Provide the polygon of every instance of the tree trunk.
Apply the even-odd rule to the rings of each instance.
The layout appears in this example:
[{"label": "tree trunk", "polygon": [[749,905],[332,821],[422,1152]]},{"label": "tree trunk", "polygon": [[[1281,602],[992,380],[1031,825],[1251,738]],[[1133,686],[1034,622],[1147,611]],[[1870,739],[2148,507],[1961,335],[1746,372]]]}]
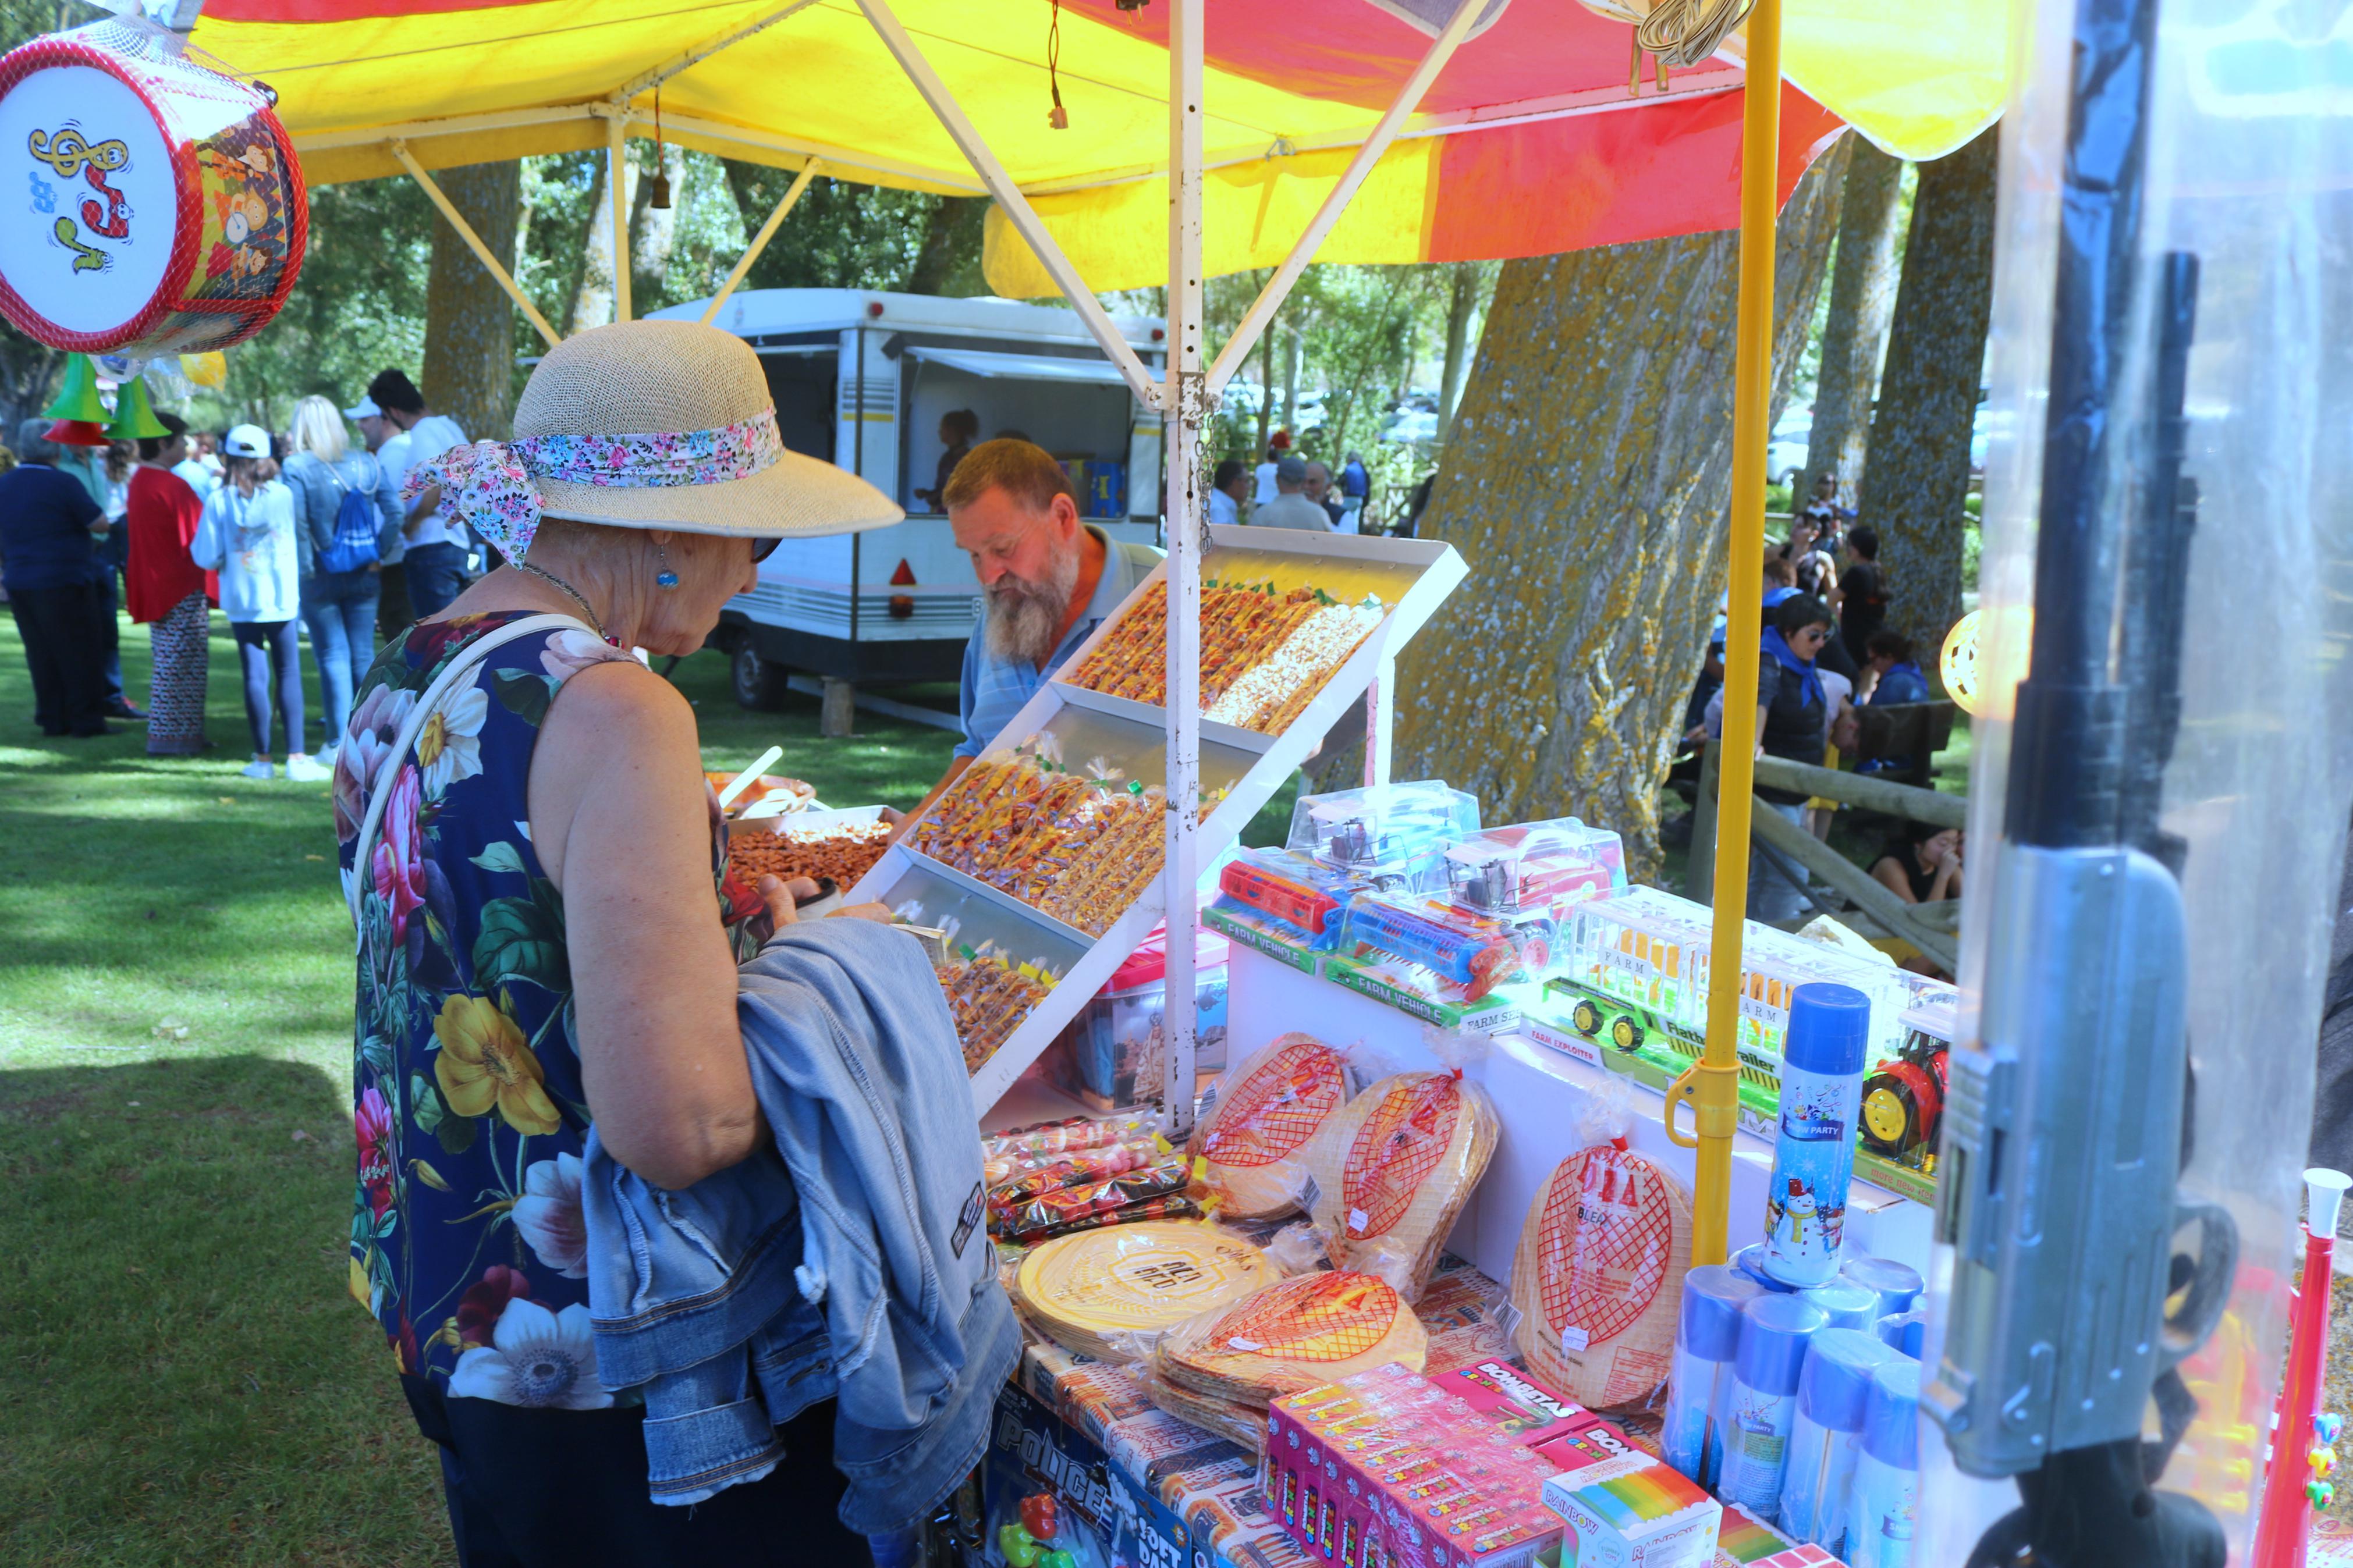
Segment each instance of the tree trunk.
[{"label": "tree trunk", "polygon": [[[426,304],[426,327],[421,390],[433,409],[454,416],[472,439],[504,439],[512,431],[516,309],[503,289],[446,222],[438,220],[433,228]],[[491,253],[512,274],[521,204],[520,163],[509,162],[447,169],[436,177],[446,194]]]},{"label": "tree trunk", "polygon": [[1854,134],[1847,137],[1850,149],[1805,477],[1794,501],[1802,508],[1825,473],[1838,478],[1844,504],[1852,505],[1860,492],[1874,396],[1895,294],[1897,220],[1903,163]]},{"label": "tree trunk", "polygon": [[956,288],[969,289],[979,263],[989,202],[983,197],[941,197],[930,214],[907,286],[909,293],[943,296]]},{"label": "tree trunk", "polygon": [[633,308],[639,316],[662,305],[670,262],[688,198],[684,148],[674,142],[662,146],[662,172],[668,176],[671,205],[663,209],[652,206],[653,183],[650,177],[638,181],[632,214],[631,251]]},{"label": "tree trunk", "polygon": [[1971,429],[1980,383],[1990,312],[1998,137],[1990,127],[1963,149],[1921,167],[1860,505],[1860,521],[1877,531],[1888,598],[1886,626],[1908,637],[1931,658],[1959,613]]},{"label": "tree trunk", "polygon": [[[1488,822],[1514,823],[1575,814],[1623,835],[1631,876],[1654,879],[1661,862],[1656,801],[1725,579],[1738,237],[1722,232],[1505,262],[1461,407],[1419,533],[1452,543],[1470,563],[1470,577],[1399,660],[1395,777],[1442,779],[1479,795]],[[1772,400],[1778,408],[1809,328],[1837,214],[1844,159],[1834,148],[1799,184],[1779,220]]]},{"label": "tree trunk", "polygon": [[1436,443],[1442,448],[1461,395],[1464,378],[1469,368],[1470,328],[1481,290],[1482,264],[1476,262],[1453,263],[1451,273],[1444,353],[1436,421]]},{"label": "tree trunk", "polygon": [[[616,308],[613,234],[613,192],[608,159],[598,158],[597,195],[582,253],[582,266],[566,334],[613,322]],[[622,202],[632,203],[638,183],[634,164],[625,158]]]}]

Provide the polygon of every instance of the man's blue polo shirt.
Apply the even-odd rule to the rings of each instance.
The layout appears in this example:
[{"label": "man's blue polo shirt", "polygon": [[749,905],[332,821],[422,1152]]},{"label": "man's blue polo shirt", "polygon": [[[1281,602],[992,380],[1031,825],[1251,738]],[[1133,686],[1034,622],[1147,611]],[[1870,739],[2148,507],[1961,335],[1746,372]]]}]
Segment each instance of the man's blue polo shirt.
[{"label": "man's blue polo shirt", "polygon": [[1035,693],[1158,564],[1163,552],[1149,545],[1113,542],[1099,529],[1088,528],[1105,546],[1104,566],[1085,614],[1054,650],[1042,672],[1029,661],[1008,662],[996,658],[987,651],[986,616],[973,628],[964,658],[959,707],[965,738],[955,750],[955,756],[978,757]]}]

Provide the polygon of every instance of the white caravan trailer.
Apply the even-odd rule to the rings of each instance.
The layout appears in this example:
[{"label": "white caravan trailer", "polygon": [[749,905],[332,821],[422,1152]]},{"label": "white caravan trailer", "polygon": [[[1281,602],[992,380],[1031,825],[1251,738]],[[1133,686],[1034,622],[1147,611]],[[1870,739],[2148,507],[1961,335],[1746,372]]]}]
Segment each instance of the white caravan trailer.
[{"label": "white caravan trailer", "polygon": [[[951,299],[856,289],[768,289],[737,291],[712,323],[746,340],[763,358],[785,446],[860,474],[907,509],[905,522],[856,535],[786,541],[760,566],[757,588],[729,602],[712,642],[732,655],[735,696],[748,707],[775,706],[793,671],[825,678],[828,698],[849,694],[834,683],[955,680],[979,608],[978,584],[945,519],[914,493],[934,486],[942,416],[966,408],[978,416],[981,439],[1019,433],[1071,463],[1088,520],[1113,538],[1159,542],[1163,415],[1140,404],[1072,310],[993,299]],[[1149,365],[1165,363],[1164,323],[1145,317],[1118,317],[1120,333]],[[655,311],[659,318],[699,320],[707,300]]]}]

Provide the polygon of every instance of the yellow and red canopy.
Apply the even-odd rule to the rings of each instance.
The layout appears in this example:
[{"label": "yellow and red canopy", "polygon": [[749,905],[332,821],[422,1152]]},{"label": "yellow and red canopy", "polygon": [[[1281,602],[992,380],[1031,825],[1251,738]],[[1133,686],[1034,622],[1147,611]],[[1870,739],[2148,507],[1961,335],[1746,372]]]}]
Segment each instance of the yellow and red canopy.
[{"label": "yellow and red canopy", "polygon": [[[211,0],[195,41],[234,69],[269,83],[313,184],[398,174],[395,138],[431,168],[602,145],[617,111],[635,136],[651,134],[656,79],[666,136],[703,150],[791,168],[816,155],[840,177],[911,188],[975,194],[978,182],[852,0],[762,0],[715,5],[641,0]],[[1734,226],[1738,184],[1739,40],[1704,64],[1630,88],[1631,28],[1568,0],[1505,0],[1457,51],[1318,254],[1325,261],[1403,262],[1527,255]],[[895,0],[894,11],[1092,287],[1114,289],[1166,279],[1166,5],[1069,0],[1060,7],[1058,81],[1070,128],[1049,128],[1048,0]],[[1214,274],[1279,262],[1451,10],[1450,0],[1207,0],[1206,264]],[[1843,122],[1906,158],[1941,156],[1991,121],[2004,100],[2010,7],[2005,0],[1786,0],[1781,166],[1783,193]],[[1000,292],[1035,296],[1052,288],[1016,235],[992,222],[987,273]]]}]

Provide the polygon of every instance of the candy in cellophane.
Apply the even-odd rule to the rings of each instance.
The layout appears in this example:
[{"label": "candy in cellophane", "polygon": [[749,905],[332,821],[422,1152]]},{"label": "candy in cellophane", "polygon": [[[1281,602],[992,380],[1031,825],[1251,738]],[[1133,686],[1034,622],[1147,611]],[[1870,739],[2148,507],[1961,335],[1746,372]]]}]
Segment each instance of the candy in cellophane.
[{"label": "candy in cellophane", "polygon": [[1042,1186],[1000,1204],[992,1197],[989,1220],[992,1233],[1019,1244],[1037,1239],[1074,1221],[1107,1215],[1151,1200],[1181,1194],[1188,1182],[1187,1163],[1181,1155],[1172,1154],[1155,1163],[1069,1184]]},{"label": "candy in cellophane", "polygon": [[1071,1118],[1038,1123],[982,1135],[985,1179],[993,1185],[1039,1165],[1026,1163],[1034,1161],[1054,1162],[1078,1152],[1122,1142],[1151,1142],[1158,1124],[1158,1113],[1148,1109],[1108,1116]]}]

